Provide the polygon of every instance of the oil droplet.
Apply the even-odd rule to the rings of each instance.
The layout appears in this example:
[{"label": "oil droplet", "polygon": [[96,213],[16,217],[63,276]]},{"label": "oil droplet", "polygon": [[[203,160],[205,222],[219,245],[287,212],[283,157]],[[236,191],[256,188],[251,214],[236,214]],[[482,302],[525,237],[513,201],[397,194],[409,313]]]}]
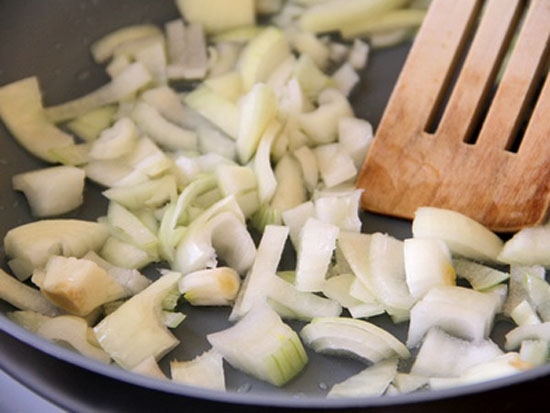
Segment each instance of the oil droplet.
[{"label": "oil droplet", "polygon": [[63,43],[59,42],[56,42],[54,45],[54,49],[59,50],[61,50],[63,47]]},{"label": "oil droplet", "polygon": [[252,388],[252,387],[251,383],[245,383],[238,387],[237,392],[240,393],[245,393],[249,392]]},{"label": "oil droplet", "polygon": [[327,383],[323,382],[319,382],[318,385],[319,389],[324,391],[328,390],[329,387]]},{"label": "oil droplet", "polygon": [[91,73],[90,72],[89,70],[85,70],[77,74],[77,80],[80,81],[85,81],[90,78]]}]

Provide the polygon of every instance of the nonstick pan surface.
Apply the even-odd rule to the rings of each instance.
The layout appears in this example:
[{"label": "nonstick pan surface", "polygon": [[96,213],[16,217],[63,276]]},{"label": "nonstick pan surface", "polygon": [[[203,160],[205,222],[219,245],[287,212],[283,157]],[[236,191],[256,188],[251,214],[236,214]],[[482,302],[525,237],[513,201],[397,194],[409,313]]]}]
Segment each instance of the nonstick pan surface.
[{"label": "nonstick pan surface", "polygon": [[[305,372],[282,389],[257,381],[227,366],[228,392],[216,392],[148,378],[95,362],[40,338],[9,321],[4,314],[14,308],[0,301],[0,367],[30,388],[69,410],[84,410],[93,406],[99,410],[133,410],[141,406],[145,410],[155,410],[154,406],[173,404],[230,408],[236,406],[264,406],[306,408],[342,408],[407,406],[411,404],[426,411],[439,402],[493,394],[497,391],[505,391],[510,395],[522,388],[531,390],[523,402],[533,401],[533,391],[549,383],[550,364],[512,377],[478,385],[446,390],[380,398],[325,399],[326,388],[363,368],[360,363],[340,358],[322,356],[309,352],[310,362]],[[160,25],[179,16],[173,1],[122,0],[118,1],[95,0],[85,1],[61,0],[0,0],[0,85],[32,75],[38,76],[47,106],[83,95],[108,81],[103,68],[93,63],[89,53],[89,44],[108,32],[129,24],[151,22]],[[353,99],[356,114],[369,120],[376,126],[407,53],[409,44],[374,52]],[[11,190],[11,178],[13,174],[45,166],[17,145],[4,126],[0,123],[0,237],[4,236],[8,229],[32,220],[24,196]],[[164,359],[190,359],[207,348],[206,334],[226,327],[229,310],[212,308],[198,309],[186,306],[182,309],[189,317],[175,332],[183,343]],[[401,238],[410,236],[410,223],[363,213],[364,231],[384,231]],[[94,220],[105,213],[106,201],[101,195],[101,188],[90,184],[85,191],[86,204],[68,216]],[[383,316],[374,321],[387,328],[404,342],[407,329],[406,323],[394,326]],[[496,326],[494,339],[498,342],[509,325]],[[0,265],[7,270],[5,252],[0,249]],[[493,407],[497,407],[503,398],[493,397]]]}]

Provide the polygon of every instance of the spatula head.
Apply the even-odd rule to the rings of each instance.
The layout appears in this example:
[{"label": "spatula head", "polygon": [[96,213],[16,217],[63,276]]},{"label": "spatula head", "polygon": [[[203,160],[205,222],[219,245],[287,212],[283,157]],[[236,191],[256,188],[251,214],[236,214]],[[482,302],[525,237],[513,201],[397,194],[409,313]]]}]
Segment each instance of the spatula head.
[{"label": "spatula head", "polygon": [[412,47],[383,116],[367,158],[360,173],[357,186],[364,189],[362,207],[373,212],[411,219],[419,206],[433,206],[455,210],[468,215],[497,232],[510,232],[546,221],[550,197],[550,78],[548,72],[550,33],[550,0],[532,0],[528,2],[517,0],[434,0]]}]

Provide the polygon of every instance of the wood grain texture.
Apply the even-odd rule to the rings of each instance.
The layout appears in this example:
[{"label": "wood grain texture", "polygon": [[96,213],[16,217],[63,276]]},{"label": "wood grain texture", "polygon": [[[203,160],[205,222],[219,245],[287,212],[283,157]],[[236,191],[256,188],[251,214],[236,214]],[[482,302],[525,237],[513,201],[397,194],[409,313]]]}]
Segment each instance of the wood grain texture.
[{"label": "wood grain texture", "polygon": [[[434,0],[409,54],[378,128],[374,142],[358,178],[357,186],[364,189],[362,207],[372,212],[412,219],[419,206],[433,206],[452,209],[472,217],[495,231],[510,232],[543,222],[547,217],[550,189],[550,87],[548,77],[550,30],[550,0],[532,0],[525,13],[505,70],[495,91],[495,79],[526,4],[520,0],[457,1],[449,0]],[[517,150],[511,151],[513,141],[520,130],[524,130],[523,139]],[[446,91],[456,76],[452,92],[446,98]],[[438,120],[442,103],[446,103],[444,112]],[[466,57],[461,59],[466,48]]]}]

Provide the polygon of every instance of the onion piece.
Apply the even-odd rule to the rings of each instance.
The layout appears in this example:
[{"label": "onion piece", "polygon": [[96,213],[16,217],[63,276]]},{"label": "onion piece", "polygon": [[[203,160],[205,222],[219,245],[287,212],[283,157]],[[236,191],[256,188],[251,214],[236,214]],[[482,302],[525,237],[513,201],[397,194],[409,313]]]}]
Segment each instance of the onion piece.
[{"label": "onion piece", "polygon": [[60,215],[72,211],[84,203],[84,195],[85,173],[81,168],[63,165],[61,166],[54,166],[16,174],[12,178],[12,185],[14,190],[23,192],[30,206],[31,210],[33,216],[41,218]]},{"label": "onion piece", "polygon": [[57,128],[48,117],[42,105],[42,96],[37,77],[29,77],[0,87],[0,116],[14,137],[22,146],[36,157],[49,162],[54,162],[55,158],[49,153],[53,149],[75,144],[72,136]]},{"label": "onion piece", "polygon": [[[234,367],[246,372],[259,379],[270,383],[276,386],[282,386],[303,370],[309,360],[297,333],[280,319],[277,313],[264,302],[257,302],[237,323],[227,329],[207,335],[207,339],[213,347],[217,351]],[[255,343],[253,347],[249,345]]]},{"label": "onion piece", "polygon": [[177,361],[175,360],[170,362],[170,369],[171,379],[176,382],[194,386],[218,390],[225,390],[225,380],[223,363],[223,359],[222,355],[213,349],[210,349],[190,360],[186,361]]},{"label": "onion piece", "polygon": [[86,95],[64,103],[46,108],[46,114],[51,121],[57,123],[75,118],[93,109],[110,104],[115,103],[121,100],[149,83],[152,79],[150,74],[142,63],[137,62],[132,64],[108,83],[93,91]]},{"label": "onion piece", "polygon": [[397,359],[392,360],[386,360],[375,364],[365,369],[343,381],[333,385],[327,395],[328,398],[357,397],[365,397],[382,396],[394,378],[397,372]]}]

